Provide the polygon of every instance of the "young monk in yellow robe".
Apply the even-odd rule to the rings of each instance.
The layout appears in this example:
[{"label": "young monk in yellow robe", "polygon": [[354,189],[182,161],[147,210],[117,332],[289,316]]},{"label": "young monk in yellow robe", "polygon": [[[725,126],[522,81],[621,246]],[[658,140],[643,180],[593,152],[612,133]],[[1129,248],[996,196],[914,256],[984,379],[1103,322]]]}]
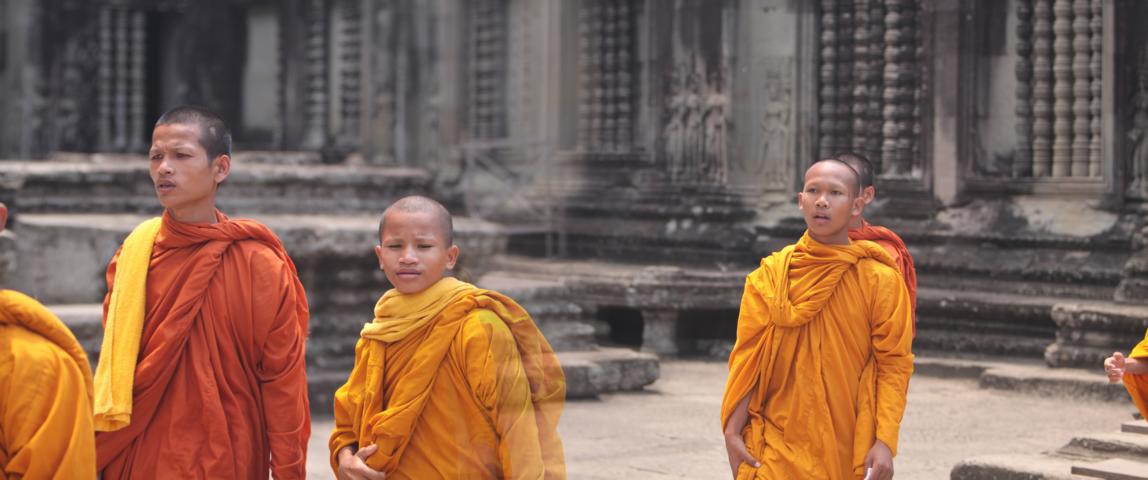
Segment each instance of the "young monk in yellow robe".
[{"label": "young monk in yellow robe", "polygon": [[1148,418],[1148,332],[1146,332],[1145,338],[1135,346],[1127,358],[1120,352],[1116,352],[1105,360],[1104,365],[1109,381],[1114,384],[1122,380],[1139,411],[1144,418]]},{"label": "young monk in yellow robe", "polygon": [[380,243],[376,248],[379,264],[393,288],[382,296],[374,309],[375,321],[364,326],[356,350],[355,365],[348,380],[335,394],[335,427],[329,442],[332,467],[339,479],[522,478],[565,479],[564,453],[556,429],[565,398],[565,377],[554,353],[525,310],[508,297],[443,275],[454,266],[460,251],[452,239],[452,220],[444,206],[428,198],[415,196],[401,199],[386,210],[380,223]]},{"label": "young monk in yellow robe", "polygon": [[737,340],[730,358],[730,371],[720,413],[732,473],[736,479],[863,479],[886,480],[892,477],[900,423],[906,402],[907,385],[913,370],[912,337],[912,310],[905,285],[891,256],[875,242],[848,240],[848,224],[862,213],[863,205],[856,172],[838,160],[823,160],[806,171],[804,189],[799,195],[799,207],[808,226],[800,241],[762,260],[760,268],[748,275],[739,316]]},{"label": "young monk in yellow robe", "polygon": [[[15,291],[0,289],[0,478],[55,479],[91,479],[96,477],[96,457],[92,413],[92,378],[87,356],[67,326],[36,300]],[[0,233],[4,230],[8,209],[0,202]]]},{"label": "young monk in yellow robe", "polygon": [[[904,242],[899,235],[884,227],[873,225],[866,221],[862,214],[855,219],[851,220],[849,227],[849,240],[870,240],[882,246],[894,259],[906,285],[914,311],[916,306],[917,277],[913,260]],[[861,195],[866,206],[873,202],[876,196],[873,164],[864,156],[858,153],[848,152],[833,157],[852,167],[859,175],[861,186]]]}]

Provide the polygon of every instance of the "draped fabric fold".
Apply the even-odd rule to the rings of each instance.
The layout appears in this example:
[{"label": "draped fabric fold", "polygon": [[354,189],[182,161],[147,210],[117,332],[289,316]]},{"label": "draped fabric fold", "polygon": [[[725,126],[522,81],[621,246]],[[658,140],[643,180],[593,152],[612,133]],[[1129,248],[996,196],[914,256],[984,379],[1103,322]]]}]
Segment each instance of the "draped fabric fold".
[{"label": "draped fabric fold", "polygon": [[873,241],[883,247],[893,258],[899,271],[902,275],[909,293],[911,304],[914,310],[916,309],[917,277],[913,260],[905,243],[900,236],[887,228],[873,225],[864,220],[862,228],[849,231],[849,238],[854,241],[861,240]]},{"label": "draped fabric fold", "polygon": [[[1144,418],[1148,418],[1148,374],[1141,374],[1139,375],[1126,373],[1123,377],[1123,382],[1139,411]],[[1129,355],[1129,358],[1134,358],[1144,362],[1148,362],[1148,332],[1146,332],[1145,337],[1142,341],[1137,344]]]}]

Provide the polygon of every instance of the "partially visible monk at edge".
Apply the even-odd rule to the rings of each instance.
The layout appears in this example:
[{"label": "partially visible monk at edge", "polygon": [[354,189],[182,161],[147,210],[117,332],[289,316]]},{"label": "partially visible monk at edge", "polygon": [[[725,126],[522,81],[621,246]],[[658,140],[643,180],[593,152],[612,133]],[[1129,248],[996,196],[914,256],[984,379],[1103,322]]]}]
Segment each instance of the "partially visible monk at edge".
[{"label": "partially visible monk at edge", "polygon": [[1132,398],[1139,411],[1144,418],[1148,418],[1148,332],[1146,332],[1145,338],[1138,343],[1126,358],[1122,352],[1116,352],[1104,361],[1105,370],[1110,383],[1115,383],[1123,381],[1124,386]]},{"label": "partially visible monk at edge", "polygon": [[894,261],[885,249],[872,241],[849,241],[848,225],[861,215],[864,205],[857,173],[845,163],[833,159],[819,161],[806,171],[804,187],[797,200],[808,228],[799,241],[763,259],[760,267],[748,276],[740,309],[737,339],[730,358],[730,369],[721,409],[721,419],[731,470],[735,479],[862,479],[887,480],[891,478],[909,379],[913,371],[912,336],[912,307],[907,289]]},{"label": "partially visible monk at edge", "polygon": [[[907,287],[911,303],[915,313],[916,307],[917,277],[913,260],[906,245],[900,236],[887,228],[870,224],[861,214],[850,222],[849,229],[849,238],[854,241],[861,240],[870,240],[883,247],[894,259]],[[861,184],[861,195],[866,207],[876,199],[875,177],[874,168],[870,160],[863,155],[853,152],[839,153],[833,157],[851,166],[858,174]]]},{"label": "partially visible monk at edge", "polygon": [[305,370],[305,343],[309,315],[306,297],[294,266],[276,235],[267,227],[252,220],[232,220],[215,208],[217,191],[231,170],[231,134],[219,116],[205,109],[185,106],[164,113],[154,127],[150,152],[150,174],[159,201],[165,208],[162,216],[143,222],[128,236],[108,266],[103,345],[95,378],[95,415],[99,471],[104,479],[231,479],[304,479],[310,419]]},{"label": "partially visible monk at edge", "polygon": [[[0,478],[55,479],[91,479],[96,477],[95,437],[91,410],[92,400],[92,379],[87,356],[72,333],[64,323],[35,299],[13,290],[0,289]],[[7,207],[0,202],[0,233],[4,230],[8,215]]]},{"label": "partially visible monk at edge", "polygon": [[339,479],[418,479],[449,478],[564,479],[565,473],[564,452],[556,430],[566,395],[565,376],[551,347],[522,306],[505,296],[443,275],[455,265],[460,249],[453,242],[452,217],[440,203],[426,197],[410,196],[399,200],[385,210],[379,225],[380,244],[374,247],[382,270],[393,288],[384,293],[374,308],[374,320],[363,327],[357,346],[354,367],[346,383],[336,392],[334,402],[335,427],[329,442],[331,467]]}]

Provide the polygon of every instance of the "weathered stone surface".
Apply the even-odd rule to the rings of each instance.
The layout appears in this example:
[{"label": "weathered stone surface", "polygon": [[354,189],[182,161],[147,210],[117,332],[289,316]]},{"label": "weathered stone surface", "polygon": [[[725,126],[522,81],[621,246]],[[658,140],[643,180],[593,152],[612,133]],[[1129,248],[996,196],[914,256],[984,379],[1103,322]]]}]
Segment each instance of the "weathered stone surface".
[{"label": "weathered stone surface", "polygon": [[603,393],[639,389],[654,382],[659,377],[659,364],[656,356],[620,348],[600,348],[595,350],[583,351],[560,352],[559,357],[567,379],[567,398],[591,397]]},{"label": "weathered stone surface", "polygon": [[994,388],[1040,395],[1059,395],[1076,398],[1085,398],[1108,401],[1131,402],[1123,385],[1117,384],[1109,384],[1101,371],[1089,371],[1073,369],[1042,369],[1038,367],[1000,366],[987,370],[980,378],[979,383],[982,388]]},{"label": "weathered stone surface", "polygon": [[1124,432],[1144,435],[1148,435],[1148,423],[1141,419],[1126,422],[1121,425],[1121,431]]},{"label": "weathered stone surface", "polygon": [[1105,461],[1084,465],[1073,465],[1072,470],[1073,474],[1079,475],[1091,478],[1098,478],[1108,480],[1148,480],[1148,463],[1137,462],[1121,459],[1110,459]]},{"label": "weathered stone surface", "polygon": [[973,458],[961,462],[952,469],[950,480],[1072,480],[1071,469],[1074,463],[1071,459],[1041,455],[987,455]]},{"label": "weathered stone surface", "polygon": [[1052,315],[1058,327],[1055,343],[1049,346],[1045,354],[1046,362],[1051,366],[1095,366],[1100,364],[1115,351],[1127,351],[1144,337],[1144,332],[1148,327],[1148,306],[1107,303],[1066,303],[1056,305],[1052,310]]}]

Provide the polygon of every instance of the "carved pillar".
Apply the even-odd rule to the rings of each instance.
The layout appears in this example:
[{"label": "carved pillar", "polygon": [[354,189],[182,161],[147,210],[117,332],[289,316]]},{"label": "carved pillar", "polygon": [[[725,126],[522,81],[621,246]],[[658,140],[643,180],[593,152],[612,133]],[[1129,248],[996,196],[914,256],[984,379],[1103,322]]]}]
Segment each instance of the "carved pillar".
[{"label": "carved pillar", "polygon": [[1033,31],[1034,38],[1033,49],[1033,76],[1034,80],[1033,91],[1033,177],[1047,176],[1051,173],[1052,163],[1052,60],[1052,17],[1051,0],[1035,0]]},{"label": "carved pillar", "polygon": [[643,340],[641,350],[662,355],[672,355],[678,353],[677,338],[680,311],[671,309],[663,310],[645,310],[641,311],[643,322]]},{"label": "carved pillar", "polygon": [[339,144],[344,148],[351,149],[359,147],[362,92],[362,69],[363,59],[362,12],[360,0],[341,0],[339,6],[341,32],[340,33],[341,70],[339,74],[340,83],[339,88]]},{"label": "carved pillar", "polygon": [[865,134],[868,139],[866,151],[877,172],[882,171],[883,160],[881,154],[883,140],[882,136],[884,120],[884,100],[883,96],[884,86],[883,74],[885,65],[885,9],[883,1],[878,0],[872,2],[869,14],[870,45],[869,49],[871,74],[867,81],[871,93],[867,115],[867,127]]},{"label": "carved pillar", "polygon": [[633,145],[635,116],[637,107],[639,81],[636,61],[638,1],[584,0],[581,5],[579,17],[581,40],[581,78],[579,132],[579,143],[583,150],[598,153],[618,153],[629,152]]},{"label": "carved pillar", "polygon": [[1104,0],[1091,0],[1090,40],[1089,45],[1091,50],[1089,67],[1091,81],[1089,92],[1091,100],[1089,108],[1091,119],[1089,128],[1090,132],[1089,157],[1089,177],[1101,177],[1102,157],[1102,101],[1103,19],[1103,8]]},{"label": "carved pillar", "polygon": [[1090,0],[1076,0],[1073,5],[1073,64],[1072,71],[1074,80],[1073,87],[1073,133],[1071,175],[1075,177],[1084,177],[1089,175],[1089,152],[1091,141],[1091,100],[1090,96],[1091,82],[1091,28],[1090,15],[1091,9]]},{"label": "carved pillar", "polygon": [[824,158],[833,154],[839,144],[838,118],[839,112],[838,104],[839,100],[838,70],[840,67],[837,60],[839,54],[836,4],[836,0],[822,0],[820,16],[820,67],[819,74],[820,86],[819,93],[820,113],[819,124],[820,134],[819,149],[819,158]]},{"label": "carved pillar", "polygon": [[919,111],[917,107],[920,77],[920,67],[918,55],[919,0],[886,0],[885,66],[884,71],[884,118],[882,152],[883,170],[884,175],[898,176],[910,174],[915,160],[914,153],[916,149]]},{"label": "carved pillar", "polygon": [[1032,175],[1033,95],[1033,65],[1032,59],[1033,45],[1032,0],[1018,0],[1016,8],[1017,14],[1017,22],[1016,33],[1017,37],[1016,88],[1016,123],[1017,145],[1012,171],[1013,177],[1026,177]]},{"label": "carved pillar", "polygon": [[326,142],[328,125],[327,118],[328,113],[327,108],[328,89],[327,82],[327,9],[325,0],[308,0],[305,5],[306,28],[305,49],[305,92],[303,105],[304,119],[303,148],[322,149]]},{"label": "carved pillar", "polygon": [[146,32],[145,18],[142,12],[116,8],[105,8],[100,10],[98,21],[99,56],[98,123],[99,138],[98,149],[105,151],[125,152],[141,150],[144,146],[145,104],[144,100],[145,84],[145,73],[144,69]]},{"label": "carved pillar", "polygon": [[852,95],[852,132],[851,149],[869,156],[869,127],[871,102],[874,94],[873,78],[880,75],[875,67],[872,55],[875,46],[872,37],[870,13],[872,0],[855,0],[853,4],[856,27],[854,31],[853,56],[855,61],[853,74],[854,84]]},{"label": "carved pillar", "polygon": [[469,106],[468,117],[470,137],[482,139],[504,137],[507,133],[506,123],[507,47],[507,0],[473,0],[468,4],[469,32]]},{"label": "carved pillar", "polygon": [[1054,5],[1054,17],[1053,30],[1055,39],[1053,44],[1054,110],[1054,140],[1052,150],[1052,177],[1065,177],[1071,174],[1073,124],[1072,123],[1073,86],[1072,77],[1073,54],[1072,43],[1072,0],[1055,0]]},{"label": "carved pillar", "polygon": [[855,33],[855,19],[853,2],[846,0],[839,2],[837,9],[837,64],[837,89],[836,142],[833,151],[842,151],[850,148],[853,134],[852,121],[852,114],[854,102],[853,91],[855,83],[854,70],[855,53],[854,46],[857,41],[854,37]]}]

